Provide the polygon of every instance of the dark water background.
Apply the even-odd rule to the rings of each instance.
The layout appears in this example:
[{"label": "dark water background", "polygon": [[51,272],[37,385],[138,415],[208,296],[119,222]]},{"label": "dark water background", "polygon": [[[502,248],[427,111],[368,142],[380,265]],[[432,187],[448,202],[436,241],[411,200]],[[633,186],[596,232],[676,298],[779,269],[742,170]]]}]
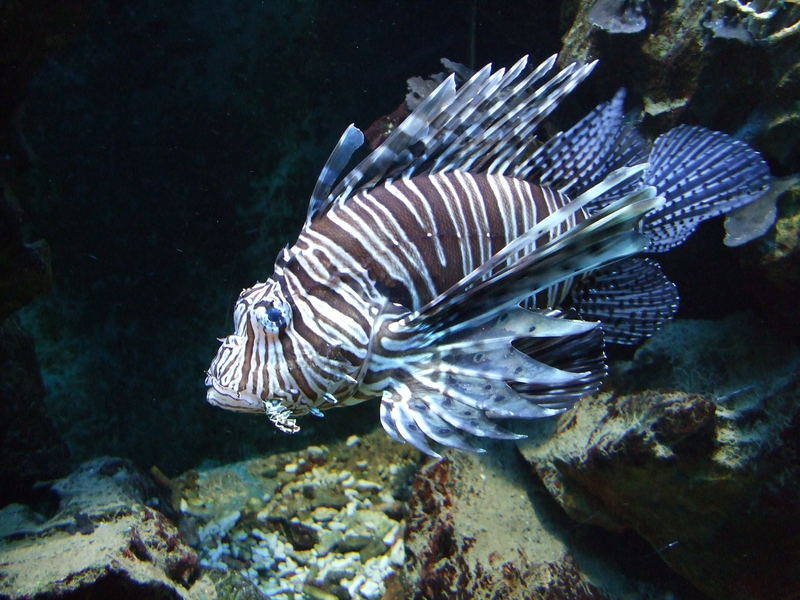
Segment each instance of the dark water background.
[{"label": "dark water background", "polygon": [[[528,52],[536,62],[559,50],[564,8],[550,2],[303,2],[93,2],[65,17],[28,87],[4,164],[21,195],[29,239],[46,238],[53,251],[54,289],[23,312],[24,324],[34,334],[48,392],[47,406],[75,461],[101,454],[127,456],[146,468],[153,463],[172,474],[207,460],[228,461],[275,449],[299,446],[367,428],[377,421],[377,405],[329,413],[324,421],[305,419],[302,433],[292,438],[278,433],[263,419],[224,412],[205,404],[203,378],[220,336],[229,333],[232,305],[240,290],[269,275],[276,252],[298,234],[318,171],[342,130],[353,120],[362,129],[397,106],[405,97],[407,77],[438,72],[440,56],[476,66],[491,62],[506,66]],[[737,292],[736,253],[720,246],[720,225],[716,223],[669,261],[665,268],[684,293],[682,316],[716,317],[748,306],[751,301]],[[624,61],[602,65],[554,118],[566,124],[624,84],[631,85]],[[711,125],[733,131],[747,115],[730,101],[730,111],[714,110]],[[703,259],[702,286],[691,282],[698,255]]]},{"label": "dark water background", "polygon": [[[417,2],[96,2],[74,15],[61,40],[32,79],[20,118],[21,146],[11,160],[21,162],[29,238],[45,238],[52,248],[55,285],[51,293],[25,312],[25,325],[34,332],[48,392],[47,404],[76,461],[98,454],[126,455],[145,467],[154,463],[173,473],[208,459],[229,460],[353,428],[353,414],[309,423],[295,440],[279,434],[263,419],[225,413],[204,403],[203,373],[218,346],[215,338],[228,334],[233,303],[241,289],[269,275],[276,252],[298,234],[318,171],[342,130],[352,121],[364,128],[404,100],[406,78],[440,71],[439,57],[468,62],[470,50],[470,4]],[[516,44],[494,24],[491,15],[512,9],[486,3],[475,48],[476,61],[510,62],[528,50],[541,57],[557,48],[555,37],[523,35]],[[541,15],[540,31],[556,30],[557,10]],[[376,417],[375,406],[358,409]]]}]

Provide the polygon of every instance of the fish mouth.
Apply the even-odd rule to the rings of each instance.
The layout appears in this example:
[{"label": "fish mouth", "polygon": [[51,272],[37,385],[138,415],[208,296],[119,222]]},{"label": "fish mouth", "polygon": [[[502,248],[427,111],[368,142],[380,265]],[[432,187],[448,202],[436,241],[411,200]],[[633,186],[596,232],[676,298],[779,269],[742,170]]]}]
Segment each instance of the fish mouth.
[{"label": "fish mouth", "polygon": [[229,389],[223,386],[215,376],[207,375],[205,382],[207,388],[206,399],[209,404],[225,409],[241,412],[256,413],[262,413],[264,410],[264,403],[261,399],[254,395]]}]

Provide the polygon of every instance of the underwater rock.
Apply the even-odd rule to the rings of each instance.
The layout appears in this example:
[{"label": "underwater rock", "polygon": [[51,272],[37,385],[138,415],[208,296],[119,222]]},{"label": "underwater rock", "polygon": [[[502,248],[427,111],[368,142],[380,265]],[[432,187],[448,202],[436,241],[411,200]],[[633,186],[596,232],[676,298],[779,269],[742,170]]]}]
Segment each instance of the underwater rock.
[{"label": "underwater rock", "polygon": [[[650,34],[624,37],[607,33],[632,32],[643,30],[645,26],[643,2],[604,1],[584,0],[576,4],[572,24],[564,34],[559,59],[562,64],[577,60],[586,60],[601,56],[608,66],[617,70],[606,78],[606,85],[627,87],[643,100],[645,114],[658,118],[660,125],[665,128],[677,124],[678,118],[693,97],[706,60],[706,39],[711,35],[699,24],[706,10],[704,2],[676,2],[659,11],[654,5],[648,16]],[[619,22],[621,27],[613,28],[611,22]],[[619,69],[613,65],[624,65],[624,69]]]},{"label": "underwater rock", "polygon": [[792,36],[800,35],[800,6],[795,3],[778,0],[759,0],[742,2],[742,0],[719,0],[712,5],[703,25],[713,33],[714,37],[737,40],[746,44],[762,43],[773,44]]},{"label": "underwater rock", "polygon": [[[84,597],[147,597],[169,599],[217,599],[214,587],[200,575],[197,555],[184,542],[175,527],[157,510],[145,503],[154,504],[157,492],[153,482],[125,459],[99,458],[83,464],[67,477],[53,482],[41,490],[43,498],[42,504],[29,508],[12,505],[0,510],[0,522],[4,523],[0,545],[0,597],[14,599],[36,597],[42,600],[80,593]],[[38,513],[50,503],[55,507],[46,515]]]},{"label": "underwater rock", "polygon": [[763,395],[775,394],[783,386],[789,384],[800,370],[800,353],[795,342],[787,337],[785,326],[770,327],[763,322],[762,316],[749,313],[737,313],[720,320],[702,319],[679,319],[668,324],[636,350],[633,360],[612,362],[608,384],[617,394],[629,394],[651,390],[676,390],[724,399],[747,391]]},{"label": "underwater rock", "polygon": [[[565,6],[561,61],[601,59],[595,83],[600,96],[609,97],[620,87],[626,87],[632,100],[642,102],[642,109],[631,103],[632,116],[643,115],[642,130],[651,138],[680,122],[691,122],[727,132],[759,149],[776,174],[784,176],[777,184],[789,183],[800,162],[800,117],[796,100],[800,95],[800,61],[797,49],[800,42],[800,5],[770,0],[743,2],[732,0],[693,2],[649,3],[647,35],[611,35],[591,23],[589,12],[597,5],[593,0],[581,0]],[[800,267],[795,249],[798,241],[796,193],[783,194],[778,200],[776,225],[772,226],[772,201],[780,192],[777,187],[770,191],[773,195],[730,217],[727,242],[737,244],[749,241],[766,231],[766,235],[735,255],[745,267],[740,279],[749,304],[761,310],[767,318],[800,332],[796,301],[800,288]],[[755,45],[715,33],[712,21],[721,17],[746,28],[748,39],[762,39]],[[714,233],[710,228],[695,237]],[[736,64],[735,74],[729,67]]]},{"label": "underwater rock", "polygon": [[645,16],[646,4],[643,0],[596,0],[589,13],[589,19],[591,23],[611,33],[636,33],[644,30],[647,24],[647,20]]},{"label": "underwater rock", "polygon": [[[742,274],[739,278],[742,293],[746,295],[748,302],[766,323],[777,328],[785,335],[800,335],[800,320],[798,312],[797,299],[800,295],[800,188],[797,184],[797,175],[775,179],[775,186],[763,197],[744,209],[733,213],[726,218],[725,225],[726,230],[725,245],[733,245],[747,240],[773,219],[775,224],[768,227],[765,235],[748,244],[736,255]],[[780,189],[790,185],[794,186],[785,193]]]},{"label": "underwater rock", "polygon": [[[711,597],[728,600],[792,599],[800,596],[796,567],[800,558],[800,400],[800,353],[796,347],[762,331],[740,316],[718,324],[677,322],[645,344],[617,380],[627,378],[644,384],[649,370],[653,385],[666,389],[681,387],[688,391],[634,391],[617,397],[607,393],[582,401],[545,430],[518,445],[551,494],[572,518],[616,531],[631,529],[643,537],[669,566]],[[719,347],[726,335],[741,346],[732,350]]]},{"label": "underwater rock", "polygon": [[[564,6],[563,13],[564,28],[559,59],[562,65],[575,60],[602,59],[599,72],[604,79],[596,84],[608,97],[619,87],[626,87],[634,98],[642,98],[646,125],[655,133],[688,120],[719,130],[734,131],[741,128],[745,139],[754,140],[769,160],[779,163],[787,173],[796,170],[797,109],[797,44],[800,39],[800,8],[796,4],[769,0],[743,3],[736,0],[679,1],[666,3],[647,3],[647,34],[613,35],[596,24],[598,11],[621,17],[634,13],[640,2],[615,0],[581,0]],[[754,46],[749,44],[754,38],[764,41]],[[736,74],[732,74],[730,64],[737,64]],[[770,143],[782,146],[773,152]],[[778,130],[775,136],[769,129]]]},{"label": "underwater rock", "polygon": [[649,73],[642,94],[645,114],[659,118],[659,122],[672,122],[673,117],[681,114],[684,107],[689,103],[697,89],[699,77],[707,57],[704,53],[705,41],[699,21],[706,10],[702,2],[677,2],[672,8],[661,14],[655,32],[642,42],[641,49],[642,67]]},{"label": "underwater rock", "polygon": [[445,459],[428,465],[414,478],[406,543],[408,560],[405,569],[408,597],[418,599],[450,597],[456,588],[464,598],[480,597],[512,599],[555,598],[589,600],[607,598],[581,575],[568,553],[565,543],[542,528],[531,505],[530,496],[536,494],[526,470],[511,446],[497,446],[484,456],[447,451]]},{"label": "underwater rock", "polygon": [[[662,574],[657,563],[648,573],[652,580],[644,582],[639,574],[621,568],[595,549],[576,542],[581,525],[566,518],[531,472],[513,445],[505,443],[485,444],[489,452],[479,455],[447,450],[444,460],[427,464],[413,479],[406,537],[406,561],[402,577],[392,584],[401,589],[392,597],[419,600],[434,598],[502,598],[506,600],[602,600],[678,598],[685,600],[696,597],[677,588],[665,568]],[[608,544],[620,552],[622,547],[614,540]]]},{"label": "underwater rock", "polygon": [[747,246],[740,260],[745,274],[743,279],[753,305],[762,309],[765,320],[778,326],[787,334],[800,335],[800,321],[798,310],[797,299],[800,295],[800,187],[796,186],[781,198],[778,204],[778,217],[773,228],[762,238]]},{"label": "underwater rock", "polygon": [[27,502],[32,498],[32,487],[35,482],[54,478],[64,474],[68,469],[68,451],[51,419],[44,401],[45,392],[31,336],[22,328],[15,316],[0,320],[0,422],[0,438],[2,445],[0,456],[0,507],[12,501]]},{"label": "underwater rock", "polygon": [[[798,263],[800,263],[800,187],[796,187],[786,202],[786,209],[777,221],[774,234],[765,244],[771,251],[763,257],[763,262],[765,266],[769,265],[772,270],[777,269],[784,271],[784,277],[790,277],[799,273]],[[795,277],[795,290],[798,285]]]}]

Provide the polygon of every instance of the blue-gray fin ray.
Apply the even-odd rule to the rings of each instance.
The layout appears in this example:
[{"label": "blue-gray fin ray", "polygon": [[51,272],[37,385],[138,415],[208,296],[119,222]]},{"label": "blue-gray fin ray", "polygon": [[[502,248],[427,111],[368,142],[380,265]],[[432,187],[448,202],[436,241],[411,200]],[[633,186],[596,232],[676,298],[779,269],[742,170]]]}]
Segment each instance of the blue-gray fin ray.
[{"label": "blue-gray fin ray", "polygon": [[510,174],[510,166],[517,156],[527,151],[535,141],[533,136],[540,123],[557,107],[560,100],[579,84],[594,68],[595,64],[581,65],[574,63],[567,66],[537,88],[532,86],[552,69],[556,57],[551,57],[507,92],[504,87],[492,98],[481,106],[466,129],[462,125],[455,130],[464,129],[428,170],[424,164],[420,171],[440,172],[458,169],[495,174]]},{"label": "blue-gray fin ray", "polygon": [[[627,117],[617,137],[616,143],[612,149],[611,154],[607,159],[606,167],[614,169],[621,168],[617,165],[634,165],[646,160],[649,154],[650,145],[638,130],[633,122]],[[584,209],[591,213],[595,212],[604,206],[614,201],[644,185],[641,178],[637,179],[632,179],[605,194],[587,205]],[[569,192],[574,194],[577,190]]]},{"label": "blue-gray fin ray", "polygon": [[755,150],[726,134],[695,126],[681,125],[660,136],[655,142],[649,159],[650,165],[644,175],[643,184],[655,186],[666,201],[663,206],[647,215],[642,221],[642,230],[651,240],[650,252],[662,252],[677,246],[689,236],[702,221],[749,204],[767,191],[772,179],[767,165]]},{"label": "blue-gray fin ray", "polygon": [[382,144],[366,157],[338,183],[331,193],[327,203],[343,202],[359,191],[366,190],[395,176],[407,168],[415,159],[414,153],[419,149],[418,141],[425,137],[431,125],[431,121],[453,102],[456,95],[455,78],[451,74],[435,88],[399,126],[384,140]]},{"label": "blue-gray fin ray", "polygon": [[316,214],[323,212],[327,209],[330,202],[330,194],[333,187],[357,149],[364,144],[364,135],[354,124],[350,124],[341,136],[322,169],[314,188],[309,205],[306,222],[308,224]]},{"label": "blue-gray fin ray", "polygon": [[[567,408],[582,397],[597,390],[608,373],[603,353],[587,351],[587,348],[603,346],[604,336],[602,330],[595,321],[584,321],[590,328],[579,335],[552,337],[548,336],[523,338],[514,342],[516,348],[544,363],[566,371],[585,374],[566,386],[559,387],[545,386],[538,384],[514,384],[514,389],[530,401],[544,408]],[[557,311],[551,311],[554,317],[561,313]]]},{"label": "blue-gray fin ray", "polygon": [[426,368],[420,370],[419,377],[429,382],[440,377],[453,376],[453,378],[481,378],[493,381],[513,381],[526,384],[539,384],[556,387],[565,386],[585,375],[585,373],[571,373],[545,364],[526,355],[506,342],[505,348],[486,349],[477,343],[473,349],[453,350],[438,351],[436,362]]},{"label": "blue-gray fin ray", "polygon": [[385,430],[399,442],[408,442],[424,453],[437,458],[441,457],[430,448],[426,435],[419,427],[408,408],[413,399],[407,392],[403,398],[400,394],[401,390],[399,386],[390,392],[384,392],[381,401],[381,421]]},{"label": "blue-gray fin ray", "polygon": [[581,318],[601,321],[606,341],[626,345],[637,344],[653,334],[674,317],[678,307],[679,297],[676,286],[666,277],[657,263],[650,258],[628,258],[596,270],[585,276],[573,293],[572,305]]}]

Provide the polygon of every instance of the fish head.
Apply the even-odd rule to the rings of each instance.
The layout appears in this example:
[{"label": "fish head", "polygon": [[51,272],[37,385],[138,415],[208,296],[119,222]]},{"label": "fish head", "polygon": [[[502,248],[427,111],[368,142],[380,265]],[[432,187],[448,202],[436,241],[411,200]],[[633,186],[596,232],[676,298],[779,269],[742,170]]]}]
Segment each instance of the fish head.
[{"label": "fish head", "polygon": [[296,431],[297,427],[289,416],[306,413],[313,402],[302,393],[294,375],[295,365],[287,361],[283,349],[283,338],[292,321],[292,307],[278,283],[273,278],[242,291],[234,308],[234,333],[219,340],[221,344],[207,372],[205,381],[207,402],[221,408],[242,412],[267,413],[275,424],[283,430]]}]

